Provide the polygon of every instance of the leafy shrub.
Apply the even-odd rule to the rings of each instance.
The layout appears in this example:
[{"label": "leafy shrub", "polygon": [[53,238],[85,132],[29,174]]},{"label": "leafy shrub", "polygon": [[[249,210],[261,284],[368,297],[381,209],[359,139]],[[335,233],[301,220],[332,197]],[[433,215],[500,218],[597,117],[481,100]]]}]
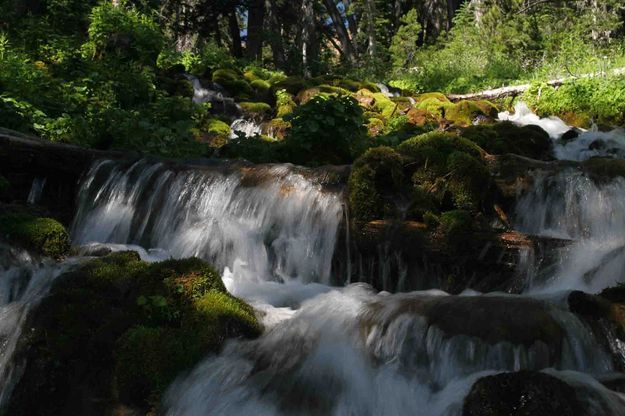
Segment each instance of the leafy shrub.
[{"label": "leafy shrub", "polygon": [[288,160],[300,164],[341,164],[350,163],[355,155],[362,151],[365,143],[366,133],[365,121],[362,109],[354,98],[347,96],[332,96],[328,97],[316,96],[305,104],[297,107],[292,114],[283,118],[291,123],[291,129],[287,132],[286,143],[286,151],[289,155]]}]

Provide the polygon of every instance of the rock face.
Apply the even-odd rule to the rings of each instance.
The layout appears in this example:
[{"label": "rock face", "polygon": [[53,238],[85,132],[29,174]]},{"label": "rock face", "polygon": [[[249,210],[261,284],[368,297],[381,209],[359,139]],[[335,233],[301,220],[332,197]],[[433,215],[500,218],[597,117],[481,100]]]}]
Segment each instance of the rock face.
[{"label": "rock face", "polygon": [[575,390],[565,382],[544,373],[528,371],[522,371],[514,373],[504,373],[479,379],[473,386],[464,403],[463,416],[569,416],[580,416],[584,414],[576,395]]},{"label": "rock face", "polygon": [[42,190],[40,204],[46,207],[54,217],[66,224],[70,222],[74,212],[74,202],[81,176],[90,166],[93,161],[102,158],[111,158],[116,159],[128,156],[119,152],[107,152],[56,143],[32,137],[19,135],[5,130],[0,130],[0,175],[4,175],[10,184],[10,191],[4,197],[8,202],[15,201],[25,202],[28,198],[34,180],[38,179],[46,182]]}]

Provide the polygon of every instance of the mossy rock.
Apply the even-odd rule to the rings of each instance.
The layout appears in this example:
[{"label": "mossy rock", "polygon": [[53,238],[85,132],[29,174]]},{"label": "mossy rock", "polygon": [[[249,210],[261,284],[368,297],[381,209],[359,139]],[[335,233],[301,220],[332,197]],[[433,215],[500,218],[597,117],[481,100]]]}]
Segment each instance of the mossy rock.
[{"label": "mossy rock", "polygon": [[262,119],[268,116],[272,112],[272,108],[269,104],[262,102],[242,102],[238,104],[240,105],[243,113],[255,119]]},{"label": "mossy rock", "polygon": [[208,354],[218,352],[227,338],[259,336],[261,329],[251,307],[227,293],[218,273],[204,261],[194,258],[150,264],[143,262],[135,252],[119,252],[89,262],[57,278],[50,294],[32,313],[27,324],[31,330],[22,335],[17,355],[26,361],[24,375],[16,387],[9,409],[11,415],[54,414],[87,414],[84,405],[97,399],[99,414],[110,414],[108,409],[122,404],[141,409],[144,414],[160,404],[160,397],[170,383],[182,372],[191,368]]},{"label": "mossy rock", "polygon": [[492,180],[483,158],[483,150],[470,141],[452,134],[434,131],[417,136],[404,142],[398,146],[398,151],[409,160],[409,174],[412,178],[414,194],[417,212],[421,213],[431,208],[425,203],[429,200],[434,201],[440,210],[451,209],[464,209],[476,211],[487,205],[489,200],[492,196]]},{"label": "mossy rock", "polygon": [[421,127],[429,125],[437,125],[438,121],[436,117],[431,113],[426,110],[422,109],[418,109],[412,108],[407,112],[408,122],[416,126]]},{"label": "mossy rock", "polygon": [[585,173],[598,183],[603,184],[608,183],[619,177],[625,177],[625,160],[608,158],[598,158],[592,158],[582,162],[582,167]]},{"label": "mossy rock", "polygon": [[467,210],[452,210],[441,214],[438,218],[440,232],[447,236],[452,237],[458,234],[462,234],[471,233],[475,228],[473,217]]},{"label": "mossy rock", "polygon": [[518,126],[511,122],[506,121],[490,125],[483,125],[471,126],[463,130],[462,136],[478,145],[488,153],[498,155],[512,153],[535,159],[546,160],[551,158],[552,148],[552,142],[548,134],[538,126]]},{"label": "mossy rock", "polygon": [[435,100],[441,103],[451,103],[451,101],[443,94],[439,92],[428,92],[430,93],[425,93],[418,95],[415,99],[416,103],[419,104],[425,101],[428,101]]},{"label": "mossy rock", "polygon": [[69,251],[71,247],[71,241],[68,233],[64,226],[54,219],[48,218],[36,217],[25,214],[11,214],[0,216],[0,233],[4,234],[9,240],[25,248],[41,254],[55,258],[59,258],[65,256]]},{"label": "mossy rock", "polygon": [[258,79],[251,82],[250,85],[253,89],[255,94],[255,97],[259,100],[267,102],[271,102],[272,98],[271,88],[271,84],[267,81]]},{"label": "mossy rock", "polygon": [[276,113],[277,118],[281,118],[287,115],[292,113],[295,109],[297,105],[293,99],[292,95],[285,90],[277,90],[275,93],[276,109]]},{"label": "mossy rock", "polygon": [[250,99],[254,93],[252,86],[243,78],[243,75],[236,71],[231,69],[218,69],[213,74],[212,81],[222,86],[232,95],[238,100],[243,100]]},{"label": "mossy rock", "polygon": [[382,146],[370,149],[354,162],[349,179],[349,198],[351,215],[357,222],[366,222],[387,217],[394,214],[395,208],[393,201],[394,194],[400,191],[404,180],[403,163],[402,157],[396,151],[389,147]]},{"label": "mossy rock", "polygon": [[381,91],[378,85],[375,83],[367,81],[365,81],[361,83],[361,89],[366,89],[370,91],[375,93],[377,92],[381,92]]},{"label": "mossy rock", "polygon": [[489,117],[475,101],[463,100],[446,109],[444,117],[447,120],[458,126],[468,126],[472,125],[474,120],[479,116]]},{"label": "mossy rock", "polygon": [[416,108],[420,110],[424,110],[426,111],[438,119],[446,118],[446,112],[455,107],[455,105],[447,100],[443,101],[439,100],[435,95],[431,97],[425,98],[417,102]]},{"label": "mossy rock", "polygon": [[209,119],[207,125],[205,126],[206,130],[210,135],[219,136],[229,137],[231,130],[230,126],[226,123],[216,118],[212,118],[214,119]]},{"label": "mossy rock", "polygon": [[382,93],[372,93],[373,98],[376,100],[374,105],[376,110],[385,118],[389,118],[393,116],[398,110],[398,104],[395,103],[389,98]]},{"label": "mossy rock", "polygon": [[373,137],[380,135],[384,130],[385,129],[385,125],[384,121],[378,118],[369,118],[368,120],[367,127],[369,135]]},{"label": "mossy rock", "polygon": [[273,89],[276,91],[281,89],[286,90],[289,94],[296,95],[302,90],[310,87],[310,83],[301,77],[295,76],[290,76],[285,79],[279,81],[273,84]]},{"label": "mossy rock", "polygon": [[474,102],[477,107],[481,110],[483,114],[491,119],[497,119],[499,113],[499,109],[496,105],[489,101],[485,100],[480,100]]}]

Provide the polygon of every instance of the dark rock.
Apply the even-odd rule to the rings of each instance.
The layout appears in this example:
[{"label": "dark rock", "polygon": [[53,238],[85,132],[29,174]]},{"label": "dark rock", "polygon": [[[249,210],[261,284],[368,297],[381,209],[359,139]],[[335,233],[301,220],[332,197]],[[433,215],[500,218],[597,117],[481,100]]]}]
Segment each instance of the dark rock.
[{"label": "dark rock", "polygon": [[581,416],[584,412],[576,396],[575,390],[568,384],[552,376],[539,372],[522,371],[514,373],[504,373],[479,379],[473,386],[470,392],[465,399],[463,409],[463,416],[569,416]]},{"label": "dark rock", "polygon": [[599,319],[607,316],[610,312],[611,303],[607,300],[600,297],[579,291],[574,291],[569,294],[568,302],[571,312],[587,317],[595,319]]},{"label": "dark rock", "polygon": [[580,134],[578,130],[574,129],[570,129],[562,135],[560,139],[563,143],[567,143],[576,139],[579,135]]}]

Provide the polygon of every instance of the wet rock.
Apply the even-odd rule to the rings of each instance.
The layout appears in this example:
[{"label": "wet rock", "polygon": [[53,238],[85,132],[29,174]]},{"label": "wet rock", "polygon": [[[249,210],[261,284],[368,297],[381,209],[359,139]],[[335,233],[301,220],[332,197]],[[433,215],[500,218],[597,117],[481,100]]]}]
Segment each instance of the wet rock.
[{"label": "wet rock", "polygon": [[504,373],[479,379],[473,386],[470,392],[465,399],[463,409],[463,416],[569,416],[580,416],[584,414],[574,389],[566,383],[552,376],[539,372],[521,371],[514,373]]},{"label": "wet rock", "polygon": [[567,143],[572,141],[578,137],[580,133],[577,129],[571,129],[566,132],[560,137],[560,141],[564,143]]}]

